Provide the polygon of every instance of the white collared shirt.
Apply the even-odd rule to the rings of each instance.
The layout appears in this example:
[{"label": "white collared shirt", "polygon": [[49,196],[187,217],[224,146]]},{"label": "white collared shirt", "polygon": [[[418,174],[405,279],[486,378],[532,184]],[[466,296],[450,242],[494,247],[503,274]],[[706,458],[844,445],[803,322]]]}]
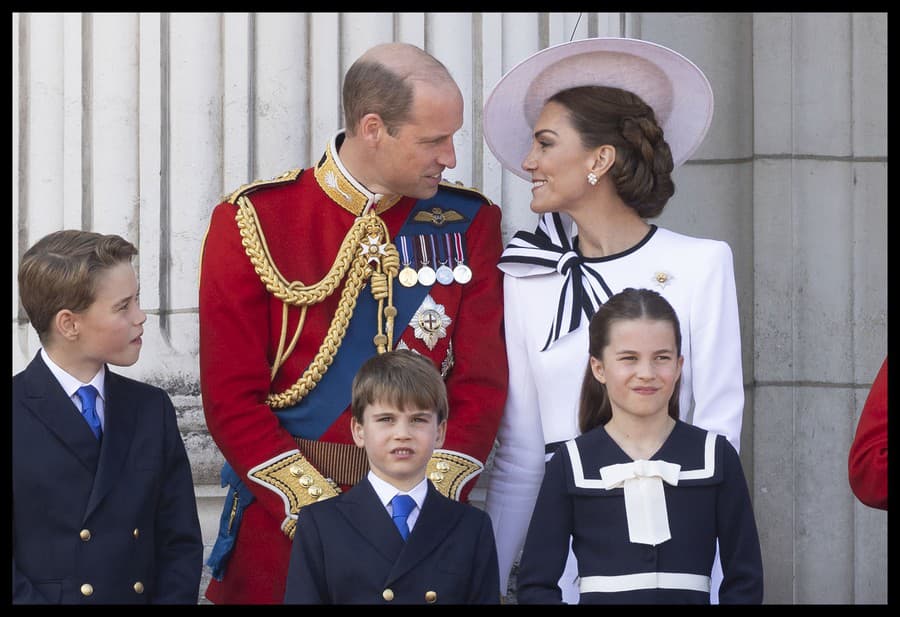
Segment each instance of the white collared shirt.
[{"label": "white collared shirt", "polygon": [[81,400],[76,391],[81,387],[87,385],[93,385],[99,393],[96,402],[96,409],[102,428],[105,428],[105,370],[102,368],[86,385],[60,367],[53,361],[43,347],[40,351],[42,358],[67,395],[73,402],[80,413],[82,410]]},{"label": "white collared shirt", "polygon": [[396,494],[406,494],[414,499],[416,506],[409,515],[407,519],[407,524],[411,532],[414,527],[427,494],[427,479],[425,478],[408,492],[401,491],[389,483],[377,476],[373,471],[369,470],[367,477],[389,515],[392,515],[392,506],[389,504]]}]

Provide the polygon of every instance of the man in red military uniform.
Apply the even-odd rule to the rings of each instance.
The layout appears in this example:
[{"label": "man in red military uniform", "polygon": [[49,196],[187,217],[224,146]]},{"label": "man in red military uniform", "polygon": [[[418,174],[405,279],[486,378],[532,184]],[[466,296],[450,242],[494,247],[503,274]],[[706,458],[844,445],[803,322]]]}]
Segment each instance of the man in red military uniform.
[{"label": "man in red military uniform", "polygon": [[202,397],[208,429],[226,459],[221,478],[228,487],[218,538],[208,562],[214,576],[205,595],[214,603],[282,603],[297,511],[306,504],[333,496],[358,482],[367,471],[365,453],[354,445],[350,431],[350,382],[365,359],[388,349],[408,347],[430,358],[445,376],[451,409],[445,442],[429,462],[429,477],[441,493],[465,502],[493,446],[506,395],[507,367],[502,327],[502,277],[496,266],[502,247],[499,207],[474,191],[441,182],[441,172],[456,165],[453,135],[462,126],[463,98],[443,64],[413,45],[387,44],[370,49],[347,71],[343,94],[346,130],[337,133],[314,168],[290,171],[276,179],[243,186],[214,208],[204,243],[200,279],[200,361]]}]

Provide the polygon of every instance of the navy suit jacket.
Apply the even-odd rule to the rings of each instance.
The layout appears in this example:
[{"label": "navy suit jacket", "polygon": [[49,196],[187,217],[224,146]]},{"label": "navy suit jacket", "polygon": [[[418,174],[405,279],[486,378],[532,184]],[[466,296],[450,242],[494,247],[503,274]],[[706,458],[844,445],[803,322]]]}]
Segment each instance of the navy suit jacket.
[{"label": "navy suit jacket", "polygon": [[113,373],[106,367],[105,420],[102,444],[98,444],[89,427],[38,353],[25,370],[13,377],[12,418],[13,529],[13,602],[79,604],[114,603],[197,603],[202,566],[203,545],[195,498],[191,470],[170,398],[164,390]]},{"label": "navy suit jacket", "polygon": [[499,604],[499,573],[492,525],[487,513],[471,505],[460,503],[443,496],[429,481],[427,495],[417,520],[405,543],[369,481],[364,480],[338,496],[302,508],[299,513],[286,584],[285,602],[304,604],[417,604],[433,603],[456,604]]}]

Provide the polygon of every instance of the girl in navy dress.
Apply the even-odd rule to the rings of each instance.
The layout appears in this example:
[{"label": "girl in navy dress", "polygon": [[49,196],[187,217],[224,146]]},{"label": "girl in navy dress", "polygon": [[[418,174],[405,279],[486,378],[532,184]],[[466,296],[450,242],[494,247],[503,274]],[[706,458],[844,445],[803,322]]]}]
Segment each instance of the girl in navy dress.
[{"label": "girl in navy dress", "polygon": [[719,591],[719,603],[760,604],[763,598],[763,569],[758,535],[749,492],[737,452],[725,437],[679,421],[679,383],[683,362],[679,321],[673,307],[654,290],[628,288],[612,296],[594,315],[589,327],[590,357],[582,386],[579,415],[581,435],[563,444],[548,462],[523,549],[518,576],[518,603],[559,603],[563,599],[558,582],[567,561],[570,537],[578,565],[580,603],[709,603],[710,574],[718,540],[724,577]]}]

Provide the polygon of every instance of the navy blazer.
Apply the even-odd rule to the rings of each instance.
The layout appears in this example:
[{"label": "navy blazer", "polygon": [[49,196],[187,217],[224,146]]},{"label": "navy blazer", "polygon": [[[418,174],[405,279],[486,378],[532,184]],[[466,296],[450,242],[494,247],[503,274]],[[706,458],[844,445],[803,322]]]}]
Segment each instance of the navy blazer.
[{"label": "navy blazer", "polygon": [[419,604],[432,603],[455,604],[499,604],[499,573],[493,530],[488,514],[474,506],[453,501],[439,493],[429,480],[427,494],[418,518],[405,543],[369,481],[365,479],[346,492],[334,497],[302,508],[299,513],[286,584],[285,603],[314,604]]},{"label": "navy blazer", "polygon": [[[679,421],[652,459],[681,465],[677,487],[662,483],[671,538],[655,546],[630,541],[623,488],[603,488],[599,484],[604,466],[633,462],[601,425],[560,446],[546,466],[546,471],[531,519],[520,562],[517,583],[518,604],[560,604],[562,597],[558,582],[568,557],[570,542],[578,564],[581,588],[580,603],[657,604],[710,603],[709,581],[718,542],[724,576],[719,592],[720,604],[760,604],[763,599],[763,568],[759,539],[749,491],[737,452],[725,437]],[[702,578],[706,588],[697,588]]]},{"label": "navy blazer", "polygon": [[170,398],[164,390],[105,370],[105,421],[102,443],[98,444],[86,422],[38,353],[25,370],[13,377],[12,415],[13,529],[13,603],[97,604],[102,603],[197,603],[202,569],[203,546],[190,466]]}]

